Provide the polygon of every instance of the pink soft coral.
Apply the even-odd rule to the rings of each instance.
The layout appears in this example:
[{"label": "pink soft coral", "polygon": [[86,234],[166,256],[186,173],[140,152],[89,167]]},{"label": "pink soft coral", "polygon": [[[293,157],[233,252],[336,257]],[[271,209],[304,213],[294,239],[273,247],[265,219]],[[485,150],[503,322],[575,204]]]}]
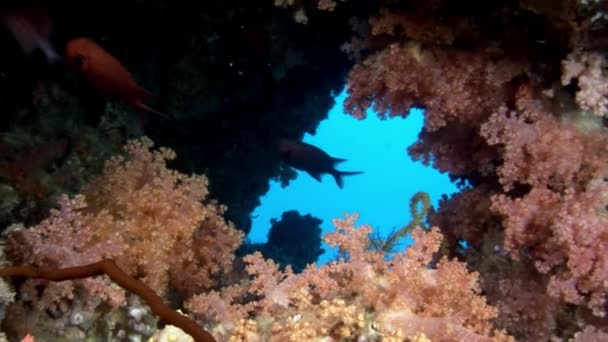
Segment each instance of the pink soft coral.
[{"label": "pink soft coral", "polygon": [[[215,323],[214,333],[220,338],[279,341],[320,339],[324,338],[356,340],[382,337],[390,340],[426,336],[432,340],[451,341],[500,341],[511,340],[504,333],[493,329],[491,320],[496,317],[496,310],[487,304],[479,292],[476,273],[470,273],[463,263],[442,259],[434,268],[429,266],[440,246],[441,236],[436,227],[427,232],[417,229],[413,234],[415,243],[404,252],[396,253],[391,260],[386,260],[384,253],[367,249],[371,227],[367,225],[356,227],[357,214],[335,221],[336,231],[325,236],[324,241],[338,248],[349,257],[318,267],[311,264],[302,274],[294,274],[288,270],[282,273],[272,261],[262,259],[260,254],[246,256],[247,272],[254,276],[252,282],[241,284],[259,298],[251,302],[250,313],[256,316],[256,320],[247,320],[242,314],[242,300],[234,296],[203,295],[194,297],[187,306],[202,318]],[[219,316],[226,320],[218,321]]]},{"label": "pink soft coral", "polygon": [[32,337],[32,335],[28,333],[21,341],[22,342],[35,342],[35,339],[33,335]]},{"label": "pink soft coral", "polygon": [[[198,175],[188,176],[166,167],[166,162],[174,158],[176,154],[171,150],[163,148],[151,152],[153,142],[146,137],[129,142],[125,147],[126,156],[118,156],[107,162],[103,174],[93,181],[83,193],[70,199],[64,196],[60,200],[60,209],[53,211],[50,217],[31,229],[25,229],[12,233],[8,239],[7,254],[14,263],[38,266],[67,267],[91,263],[106,258],[113,258],[124,271],[141,279],[161,296],[165,295],[170,285],[188,295],[195,291],[210,288],[213,284],[213,276],[231,265],[234,251],[241,244],[242,234],[221,217],[225,208],[213,202],[202,203],[208,194],[206,177]],[[114,298],[112,287],[103,286],[103,278],[76,282],[89,292],[91,298],[98,299],[100,294],[108,292],[107,298]]]},{"label": "pink soft coral", "polygon": [[562,85],[568,85],[576,77],[579,90],[576,92],[576,100],[582,109],[589,111],[598,116],[604,116],[608,114],[608,74],[606,71],[607,62],[605,58],[601,53],[593,52],[584,52],[576,51],[569,54],[562,62],[562,66],[563,72],[561,81]]},{"label": "pink soft coral", "polygon": [[515,260],[530,259],[539,272],[550,275],[548,286],[549,293],[569,303],[586,304],[601,316],[605,315],[606,296],[608,292],[604,284],[608,278],[608,260],[603,253],[608,247],[608,217],[605,210],[608,187],[605,181],[608,156],[608,139],[601,128],[585,131],[570,121],[559,120],[549,113],[546,104],[539,100],[519,99],[516,103],[516,110],[508,112],[503,106],[481,127],[481,133],[491,145],[501,145],[503,162],[498,169],[499,180],[505,191],[513,190],[515,186],[525,184],[531,186],[531,190],[515,199],[505,193],[492,196],[492,210],[502,216],[505,233],[504,247]]},{"label": "pink soft coral", "polygon": [[605,252],[608,248],[608,218],[605,207],[608,185],[599,183],[584,192],[578,193],[568,189],[563,196],[546,189],[534,189],[521,199],[510,199],[505,196],[498,196],[494,198],[493,208],[505,216],[505,246],[514,258],[520,258],[522,253],[527,257],[532,257],[538,270],[551,275],[548,287],[549,293],[562,298],[567,302],[577,304],[585,303],[600,316],[604,316],[608,290],[605,285],[608,278],[608,257]]},{"label": "pink soft coral", "polygon": [[373,107],[380,117],[406,115],[411,106],[422,104],[427,108],[424,128],[428,131],[434,131],[453,123],[474,122],[484,119],[499,105],[508,100],[508,82],[526,69],[527,65],[507,60],[495,62],[480,53],[459,51],[455,49],[426,47],[415,43],[408,44],[393,44],[354,67],[349,75],[348,84],[349,97],[345,100],[345,110],[358,118],[365,118],[367,108]]}]

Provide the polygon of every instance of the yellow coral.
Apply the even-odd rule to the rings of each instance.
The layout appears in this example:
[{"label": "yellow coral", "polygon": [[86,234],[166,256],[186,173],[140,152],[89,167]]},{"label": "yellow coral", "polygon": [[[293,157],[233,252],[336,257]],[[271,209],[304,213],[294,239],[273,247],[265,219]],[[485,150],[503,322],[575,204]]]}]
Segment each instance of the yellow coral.
[{"label": "yellow coral", "polygon": [[417,333],[411,340],[411,342],[431,342],[431,340],[423,333]]},{"label": "yellow coral", "polygon": [[257,325],[254,320],[246,319],[240,319],[237,323],[234,329],[232,334],[229,339],[229,342],[255,342],[260,341]]},{"label": "yellow coral", "polygon": [[194,342],[194,339],[189,335],[179,328],[172,325],[166,325],[163,329],[154,334],[153,336],[148,339],[148,342]]}]

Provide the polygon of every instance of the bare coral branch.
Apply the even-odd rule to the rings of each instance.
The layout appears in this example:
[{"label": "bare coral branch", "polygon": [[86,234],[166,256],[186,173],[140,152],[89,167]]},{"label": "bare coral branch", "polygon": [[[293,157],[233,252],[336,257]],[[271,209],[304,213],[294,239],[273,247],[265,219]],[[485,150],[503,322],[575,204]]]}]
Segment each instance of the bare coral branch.
[{"label": "bare coral branch", "polygon": [[112,259],[105,259],[94,263],[80,266],[62,268],[36,267],[27,265],[23,266],[13,266],[0,268],[0,277],[5,277],[16,276],[34,278],[41,278],[52,281],[61,281],[85,278],[104,274],[127,290],[141,297],[150,307],[153,312],[167,322],[180,328],[189,334],[198,342],[215,342],[213,336],[188,317],[179,313],[165,305],[160,297],[149,287],[142,282],[130,276],[121,270]]}]

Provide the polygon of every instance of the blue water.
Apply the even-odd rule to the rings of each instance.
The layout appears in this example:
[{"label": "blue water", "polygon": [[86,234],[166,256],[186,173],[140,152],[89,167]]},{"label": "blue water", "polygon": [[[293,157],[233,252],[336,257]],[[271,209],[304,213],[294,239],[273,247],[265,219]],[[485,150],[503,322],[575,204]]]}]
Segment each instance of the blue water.
[{"label": "blue water", "polygon": [[[271,182],[269,192],[261,198],[261,205],[253,212],[253,227],[247,238],[252,242],[260,243],[265,242],[272,218],[280,219],[282,212],[289,210],[298,210],[302,215],[309,214],[323,220],[322,227],[323,235],[333,230],[332,218],[342,218],[344,213],[360,213],[359,224],[370,224],[384,235],[394,228],[399,228],[410,221],[409,202],[412,195],[419,191],[428,192],[435,207],[442,194],[451,194],[459,190],[449,179],[448,175],[414,161],[408,156],[406,148],[416,141],[417,137],[423,126],[423,110],[413,109],[406,118],[396,118],[381,120],[370,109],[366,120],[358,120],[343,112],[343,102],[347,94],[343,91],[335,97],[336,104],[330,111],[327,119],[320,123],[315,135],[306,135],[303,141],[317,146],[333,157],[348,159],[337,165],[337,169],[345,171],[364,171],[364,174],[344,177],[344,190],[338,188],[332,176],[324,175],[321,184],[305,173],[298,171],[298,177],[285,188],[281,188],[279,183]],[[324,244],[325,253],[318,259],[318,264],[323,264],[335,257],[337,251]],[[405,248],[412,240],[408,238],[404,238],[399,248]]]}]

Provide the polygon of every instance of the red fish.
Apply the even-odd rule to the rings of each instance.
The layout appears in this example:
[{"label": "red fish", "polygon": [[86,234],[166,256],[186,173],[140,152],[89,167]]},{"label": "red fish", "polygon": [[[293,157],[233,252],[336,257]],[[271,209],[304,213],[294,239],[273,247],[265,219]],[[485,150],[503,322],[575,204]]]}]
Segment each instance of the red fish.
[{"label": "red fish", "polygon": [[278,146],[278,151],[284,161],[294,168],[306,172],[321,183],[321,176],[326,173],[332,175],[335,179],[336,183],[341,190],[343,187],[343,176],[348,175],[355,175],[363,173],[358,171],[352,172],[339,171],[335,169],[335,164],[347,160],[332,157],[322,150],[315,146],[302,142],[295,141],[284,139],[280,139]]},{"label": "red fish", "polygon": [[159,112],[147,106],[143,101],[144,98],[153,96],[153,94],[140,86],[137,83],[130,72],[114,57],[91,39],[87,38],[77,38],[68,42],[66,48],[66,54],[67,64],[71,66],[75,71],[99,90],[109,95],[114,96],[123,100],[138,112],[143,123],[145,112],[151,112],[167,118],[165,114]]},{"label": "red fish", "polygon": [[35,50],[40,49],[44,54],[49,62],[53,63],[61,59],[59,55],[49,42],[52,26],[52,21],[46,8],[34,6],[25,6],[12,9],[0,11],[0,19],[13,35],[25,54],[29,56]]}]

